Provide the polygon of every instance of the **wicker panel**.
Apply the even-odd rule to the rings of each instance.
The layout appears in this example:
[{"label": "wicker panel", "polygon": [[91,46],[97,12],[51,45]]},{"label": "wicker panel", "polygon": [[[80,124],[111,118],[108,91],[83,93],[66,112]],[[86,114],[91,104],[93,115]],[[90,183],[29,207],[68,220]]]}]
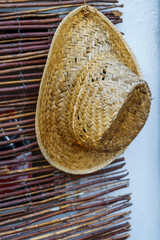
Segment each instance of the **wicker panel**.
[{"label": "wicker panel", "polygon": [[[69,175],[57,170],[48,164],[40,152],[36,141],[34,120],[38,91],[51,40],[58,25],[63,18],[69,11],[82,4],[83,1],[36,1],[18,0],[10,1],[2,0],[0,4],[0,106],[0,218],[0,239],[103,239],[125,239],[129,236],[128,232],[130,228],[128,221],[129,217],[129,212],[125,208],[130,206],[129,202],[130,198],[130,194],[120,195],[118,190],[128,187],[127,171],[124,168],[125,162],[123,158],[120,158],[103,170],[83,177]],[[86,1],[100,10],[115,24],[121,22],[121,13],[113,7],[123,7],[115,1],[112,0],[108,1]],[[33,10],[29,10],[32,5]]]}]

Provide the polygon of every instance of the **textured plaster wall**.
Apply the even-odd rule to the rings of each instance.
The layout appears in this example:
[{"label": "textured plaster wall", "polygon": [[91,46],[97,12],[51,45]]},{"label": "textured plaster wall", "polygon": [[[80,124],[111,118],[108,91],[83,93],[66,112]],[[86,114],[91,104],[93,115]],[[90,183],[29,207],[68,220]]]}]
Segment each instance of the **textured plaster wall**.
[{"label": "textured plaster wall", "polygon": [[137,137],[128,148],[124,154],[127,162],[127,168],[130,174],[130,191],[132,194],[132,201],[133,205],[131,208],[132,212],[131,226],[132,224],[131,240],[160,240],[160,152],[159,148],[160,138],[160,99],[159,58],[159,40],[160,36],[159,31],[160,17],[159,13],[160,7],[160,0],[120,0],[120,3],[126,4],[123,10],[123,23],[118,26],[119,30],[125,33],[125,38],[135,54],[139,63],[145,80],[149,83],[152,93],[153,98],[150,115],[145,126]]}]

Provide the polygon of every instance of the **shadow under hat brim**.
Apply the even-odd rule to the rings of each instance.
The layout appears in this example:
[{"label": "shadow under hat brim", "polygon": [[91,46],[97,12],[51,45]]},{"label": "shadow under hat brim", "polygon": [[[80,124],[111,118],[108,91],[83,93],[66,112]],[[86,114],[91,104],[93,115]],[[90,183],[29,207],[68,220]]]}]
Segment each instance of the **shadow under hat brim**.
[{"label": "shadow under hat brim", "polygon": [[[114,36],[118,39],[117,43],[114,41],[113,48],[117,56],[118,60],[120,60],[131,70],[136,74],[141,77],[141,73],[135,57],[120,33],[119,33],[115,27],[104,15],[94,8],[86,5],[87,6],[82,6],[76,9],[66,16],[60,24],[55,34],[51,45],[43,75],[40,87],[39,95],[37,104],[36,115],[36,120],[35,122],[36,126],[36,130],[37,140],[41,151],[44,156],[49,163],[59,169],[66,172],[73,174],[84,174],[93,172],[98,170],[104,167],[113,161],[119,156],[123,153],[126,147],[118,151],[114,152],[104,152],[90,151],[78,144],[74,145],[68,145],[62,138],[58,133],[56,122],[53,121],[52,129],[46,131],[46,135],[53,133],[53,137],[52,135],[53,142],[44,144],[41,137],[41,131],[45,131],[45,124],[41,125],[39,123],[39,117],[41,110],[41,101],[45,100],[42,98],[43,84],[46,80],[48,73],[51,69],[50,68],[50,63],[52,60],[52,55],[55,48],[56,50],[56,44],[58,40],[61,29],[65,28],[68,21],[72,21],[72,17],[81,12],[82,10],[86,14],[95,14],[102,18],[104,22],[112,32]],[[50,148],[50,154],[48,154],[48,150],[46,150]],[[48,78],[47,81],[52,81],[52,79]],[[122,56],[122,59],[119,59],[119,56]],[[123,54],[118,54],[122,52]]]}]

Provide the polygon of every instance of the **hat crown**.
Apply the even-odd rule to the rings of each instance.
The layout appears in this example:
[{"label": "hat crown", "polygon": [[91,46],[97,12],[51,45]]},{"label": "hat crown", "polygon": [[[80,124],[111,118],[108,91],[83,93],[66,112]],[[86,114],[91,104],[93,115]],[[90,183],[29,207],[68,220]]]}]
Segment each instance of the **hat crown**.
[{"label": "hat crown", "polygon": [[[143,118],[143,111],[138,112],[137,110],[141,108],[143,101],[141,101],[144,94],[138,92],[138,83],[140,88],[141,88],[144,83],[140,78],[119,61],[109,52],[106,57],[101,52],[100,56],[94,57],[94,61],[90,61],[86,66],[79,70],[79,74],[75,75],[74,84],[70,90],[71,94],[70,102],[66,118],[67,122],[65,127],[61,126],[65,140],[68,140],[68,144],[79,144],[90,150],[103,151],[113,151],[118,150],[129,144],[129,143],[137,134],[136,130],[139,125],[139,129],[143,123],[137,120]],[[132,92],[132,98],[126,107],[128,107],[128,114],[121,117],[121,122],[116,120],[120,110],[127,99],[130,92]],[[129,139],[128,136],[134,129],[134,133]],[[135,105],[136,96],[138,97],[139,101]],[[115,120],[116,125],[113,124]],[[121,114],[123,115],[123,110]]]}]

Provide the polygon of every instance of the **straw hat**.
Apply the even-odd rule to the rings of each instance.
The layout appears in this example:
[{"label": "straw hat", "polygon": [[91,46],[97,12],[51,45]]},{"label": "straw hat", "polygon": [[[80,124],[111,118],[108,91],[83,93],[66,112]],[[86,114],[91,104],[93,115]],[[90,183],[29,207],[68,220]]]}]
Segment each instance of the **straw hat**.
[{"label": "straw hat", "polygon": [[87,5],[84,5],[72,11],[67,17],[65,17],[57,29],[52,42],[41,82],[36,113],[36,131],[38,143],[42,153],[49,163],[59,169],[74,174],[84,174],[93,172],[102,168],[110,163],[123,153],[126,148],[137,135],[144,125],[149,113],[151,101],[151,94],[147,83],[143,80],[135,57],[120,33],[116,29],[114,25],[101,13],[96,9]]}]

